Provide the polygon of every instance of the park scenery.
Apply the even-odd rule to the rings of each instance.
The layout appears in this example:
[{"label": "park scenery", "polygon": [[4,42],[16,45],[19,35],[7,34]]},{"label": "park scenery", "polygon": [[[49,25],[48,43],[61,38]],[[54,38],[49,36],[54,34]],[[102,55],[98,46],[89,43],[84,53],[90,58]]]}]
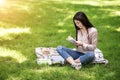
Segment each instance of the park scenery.
[{"label": "park scenery", "polygon": [[[120,78],[120,23],[120,0],[0,0],[0,80],[119,80]],[[52,66],[45,64],[37,64],[36,59],[35,48],[40,47],[51,47],[55,48],[60,45],[65,46],[71,48],[75,48],[75,46],[70,43],[66,40],[67,36],[70,35],[75,38],[75,30],[73,22],[73,18],[74,14],[78,11],[81,11],[85,13],[88,17],[92,24],[97,28],[98,32],[98,43],[97,47],[102,51],[104,56],[109,62],[107,65],[101,64],[91,64],[83,65],[81,69],[80,70],[76,70],[72,68],[69,64],[63,65],[61,65],[57,64]]]}]

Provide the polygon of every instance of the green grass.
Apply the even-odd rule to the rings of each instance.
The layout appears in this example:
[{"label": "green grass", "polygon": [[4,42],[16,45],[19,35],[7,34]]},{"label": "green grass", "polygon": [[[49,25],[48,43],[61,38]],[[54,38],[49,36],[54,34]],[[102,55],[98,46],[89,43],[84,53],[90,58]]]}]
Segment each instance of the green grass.
[{"label": "green grass", "polygon": [[[47,0],[43,1],[37,0],[6,0],[6,2],[5,3],[0,5],[0,80],[119,80],[120,78],[119,76],[120,72],[120,62],[119,64],[120,58],[120,41],[120,23],[119,25],[120,17],[120,1],[118,0],[109,0],[111,1],[105,0],[107,1],[101,0],[92,1],[82,0]],[[43,46],[48,47],[56,47],[59,45],[61,45],[69,47],[75,47],[65,40],[68,35],[70,34],[75,37],[75,31],[74,26],[72,20],[72,18],[77,11],[84,11],[87,15],[90,20],[95,26],[98,30],[99,31],[98,48],[100,48],[103,52],[104,56],[109,60],[109,64],[107,66],[103,65],[95,64],[97,65],[84,65],[82,69],[79,71],[73,70],[69,65],[63,66],[56,65],[54,66],[42,65],[38,65],[36,62],[36,57],[34,49],[37,47]]]}]

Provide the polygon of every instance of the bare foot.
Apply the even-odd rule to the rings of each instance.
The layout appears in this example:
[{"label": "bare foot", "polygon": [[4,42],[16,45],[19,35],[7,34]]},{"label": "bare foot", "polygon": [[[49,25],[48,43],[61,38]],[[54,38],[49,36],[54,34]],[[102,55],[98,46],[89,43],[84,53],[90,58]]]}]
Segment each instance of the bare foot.
[{"label": "bare foot", "polygon": [[79,58],[73,61],[76,63],[80,63],[80,59]]}]

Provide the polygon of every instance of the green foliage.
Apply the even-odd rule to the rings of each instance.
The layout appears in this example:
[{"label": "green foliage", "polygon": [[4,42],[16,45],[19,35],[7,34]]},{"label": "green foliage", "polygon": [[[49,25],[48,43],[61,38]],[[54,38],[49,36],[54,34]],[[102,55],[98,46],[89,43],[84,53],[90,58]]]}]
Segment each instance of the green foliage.
[{"label": "green foliage", "polygon": [[[100,0],[95,1],[85,0],[42,0],[44,1],[36,0],[5,0],[7,1],[3,3],[5,4],[0,3],[0,56],[0,80],[118,80],[120,77],[119,78],[120,70],[120,66],[119,62],[120,60],[119,56],[120,50],[119,51],[120,47],[119,41],[120,37],[120,27],[119,23],[120,19],[120,1],[118,0],[112,0],[108,1]],[[98,41],[98,48],[99,48],[103,51],[105,58],[106,58],[110,61],[108,65],[107,66],[103,65],[95,64],[97,65],[84,65],[82,69],[79,71],[77,71],[71,68],[70,65],[62,66],[57,65],[53,66],[43,65],[38,65],[36,62],[36,56],[34,51],[36,47],[44,46],[47,47],[56,47],[59,45],[61,45],[69,47],[75,47],[65,40],[68,35],[73,35],[71,36],[75,37],[75,31],[74,26],[72,20],[72,18],[77,11],[84,11],[87,15],[90,20],[95,26],[98,30],[99,34]]]}]

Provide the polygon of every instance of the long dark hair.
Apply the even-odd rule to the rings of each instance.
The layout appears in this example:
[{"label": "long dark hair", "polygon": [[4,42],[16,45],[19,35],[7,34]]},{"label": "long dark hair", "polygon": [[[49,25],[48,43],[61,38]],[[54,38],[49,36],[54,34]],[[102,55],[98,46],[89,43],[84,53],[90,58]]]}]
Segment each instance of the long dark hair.
[{"label": "long dark hair", "polygon": [[76,41],[77,39],[77,31],[81,29],[76,25],[74,20],[78,20],[79,21],[84,25],[87,30],[88,33],[88,28],[94,27],[90,22],[88,18],[87,17],[84,12],[78,12],[74,15],[73,20],[76,31]]}]

